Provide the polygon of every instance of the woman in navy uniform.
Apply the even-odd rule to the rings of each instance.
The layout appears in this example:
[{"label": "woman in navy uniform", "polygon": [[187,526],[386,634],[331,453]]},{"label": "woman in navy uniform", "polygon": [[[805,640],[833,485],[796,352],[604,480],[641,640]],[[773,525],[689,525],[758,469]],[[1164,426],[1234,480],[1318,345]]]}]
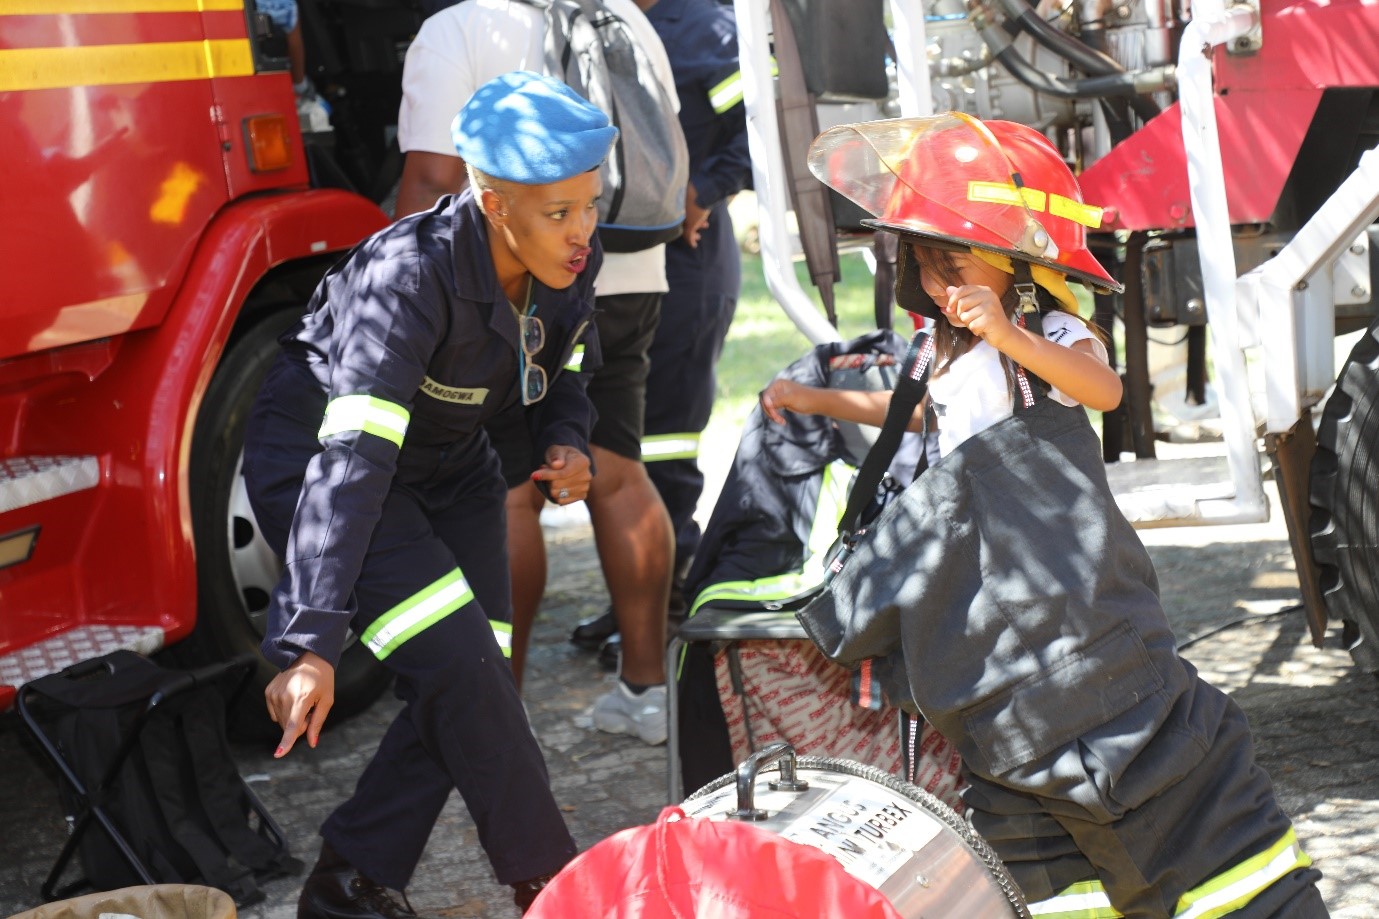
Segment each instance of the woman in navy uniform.
[{"label": "woman in navy uniform", "polygon": [[324,823],[322,854],[299,899],[299,917],[411,916],[386,890],[404,891],[451,788],[460,789],[499,882],[513,886],[524,909],[547,879],[575,855],[510,671],[510,589],[504,536],[506,488],[482,425],[506,408],[526,403],[534,446],[545,463],[532,477],[561,505],[585,498],[590,479],[587,438],[592,418],[581,375],[562,371],[578,345],[597,363],[592,284],[603,259],[594,235],[601,184],[598,169],[617,133],[604,114],[555,80],[519,71],[499,77],[481,88],[454,120],[454,142],[470,169],[471,187],[362,241],[319,285],[302,320],[281,338],[282,352],[265,380],[248,425],[244,471],[251,501],[265,535],[287,562],[272,601],[263,654],[283,670],[265,690],[270,715],[284,730],[276,755],[285,755],[303,733],[313,748],[333,701],[334,668],[351,632],[394,672],[402,707],[350,797]]}]

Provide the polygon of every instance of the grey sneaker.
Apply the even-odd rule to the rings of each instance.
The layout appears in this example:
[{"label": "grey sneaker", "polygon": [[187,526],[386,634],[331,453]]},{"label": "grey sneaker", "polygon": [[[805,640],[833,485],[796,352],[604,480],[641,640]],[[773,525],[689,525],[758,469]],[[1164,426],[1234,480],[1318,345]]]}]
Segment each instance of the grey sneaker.
[{"label": "grey sneaker", "polygon": [[648,745],[659,745],[667,740],[666,688],[664,684],[650,687],[642,695],[634,695],[620,679],[616,687],[598,699],[593,708],[593,722],[598,729],[605,732],[635,735]]}]

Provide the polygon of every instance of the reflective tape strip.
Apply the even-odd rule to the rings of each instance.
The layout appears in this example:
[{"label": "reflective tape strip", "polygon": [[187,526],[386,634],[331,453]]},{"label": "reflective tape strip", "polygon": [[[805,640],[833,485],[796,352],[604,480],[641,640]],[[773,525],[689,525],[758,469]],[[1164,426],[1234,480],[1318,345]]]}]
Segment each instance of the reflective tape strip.
[{"label": "reflective tape strip", "polygon": [[243,11],[247,0],[0,0],[0,15],[45,15],[111,13],[164,13],[218,11]]},{"label": "reflective tape strip", "polygon": [[641,458],[644,463],[658,461],[694,459],[698,458],[701,435],[697,433],[677,433],[679,434],[650,435],[643,438],[641,445]]},{"label": "reflective tape strip", "polygon": [[409,423],[410,412],[402,406],[366,395],[351,395],[336,398],[328,404],[323,424],[318,434],[318,439],[349,431],[358,431],[379,436],[401,447]]},{"label": "reflective tape strip", "polygon": [[580,372],[585,355],[585,344],[579,344],[574,348],[569,361],[563,369],[573,372]]},{"label": "reflective tape strip", "polygon": [[1294,830],[1290,827],[1283,837],[1268,849],[1215,876],[1187,893],[1180,898],[1175,919],[1216,919],[1240,908],[1273,883],[1292,871],[1312,864],[1311,860],[1298,845]]},{"label": "reflective tape strip", "polygon": [[[1217,875],[1181,896],[1173,919],[1218,919],[1238,910],[1273,883],[1294,870],[1311,865],[1311,860],[1298,845],[1294,831],[1291,827],[1284,836],[1268,849]],[[1045,919],[1119,919],[1123,915],[1112,907],[1100,881],[1085,881],[1071,886],[1052,898],[1027,905],[1030,914]]]},{"label": "reflective tape strip", "polygon": [[1092,205],[1088,205],[1056,194],[1051,194],[1048,209],[1051,214],[1068,219],[1093,229],[1100,228],[1104,209]]},{"label": "reflective tape strip", "polygon": [[977,181],[971,181],[968,185],[968,200],[975,202],[1016,205],[1022,202],[1031,211],[1048,213],[1094,229],[1101,227],[1103,208],[1082,203],[1058,194],[1051,194],[1027,187],[1019,188],[1012,184]]},{"label": "reflective tape strip", "polygon": [[[713,110],[717,114],[722,114],[728,111],[743,101],[743,87],[740,70],[725,78],[708,90],[708,99]],[[770,74],[773,78],[778,75],[778,65],[773,56],[770,60]]]},{"label": "reflective tape strip", "polygon": [[1018,188],[1012,184],[977,181],[971,181],[968,185],[968,201],[1012,205],[1020,204],[1022,199],[1025,206],[1034,211],[1044,211],[1047,197],[1045,193],[1028,187]]},{"label": "reflective tape strip", "polygon": [[1027,905],[1031,916],[1039,916],[1045,919],[1120,919],[1121,914],[1112,907],[1100,881],[1085,881],[1072,885],[1054,897]]},{"label": "reflective tape strip", "polygon": [[387,611],[371,624],[360,638],[380,661],[385,659],[409,639],[452,613],[472,600],[474,595],[459,568]]},{"label": "reflective tape strip", "polygon": [[252,48],[247,39],[214,40],[65,47],[22,48],[0,50],[0,92],[92,86],[168,82],[254,75]]},{"label": "reflective tape strip", "polygon": [[743,98],[743,92],[741,72],[737,71],[714,86],[709,90],[708,97],[713,111],[717,114],[722,114],[741,102]]},{"label": "reflective tape strip", "polygon": [[723,582],[709,586],[697,596],[688,615],[693,616],[703,605],[720,600],[743,600],[768,603],[774,600],[788,600],[822,584],[825,576],[824,563],[827,552],[836,538],[838,524],[845,509],[848,489],[855,468],[839,459],[825,468],[806,550],[809,554],[800,571],[746,581]]},{"label": "reflective tape strip", "polygon": [[512,655],[512,624],[500,621],[489,620],[492,630],[504,657],[510,659]]}]

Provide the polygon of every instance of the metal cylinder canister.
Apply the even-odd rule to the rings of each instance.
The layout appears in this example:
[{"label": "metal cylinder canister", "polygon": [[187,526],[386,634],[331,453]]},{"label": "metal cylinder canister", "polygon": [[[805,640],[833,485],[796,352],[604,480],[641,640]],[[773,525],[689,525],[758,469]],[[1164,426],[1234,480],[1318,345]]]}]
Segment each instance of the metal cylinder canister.
[{"label": "metal cylinder canister", "polygon": [[827,853],[854,877],[880,891],[904,919],[959,917],[966,919],[1027,919],[1030,915],[1020,891],[994,851],[957,813],[933,796],[874,767],[842,759],[796,757],[792,746],[782,742],[765,747],[740,765],[736,773],[723,776],[690,795],[681,806],[688,817],[745,821],[782,837]]}]

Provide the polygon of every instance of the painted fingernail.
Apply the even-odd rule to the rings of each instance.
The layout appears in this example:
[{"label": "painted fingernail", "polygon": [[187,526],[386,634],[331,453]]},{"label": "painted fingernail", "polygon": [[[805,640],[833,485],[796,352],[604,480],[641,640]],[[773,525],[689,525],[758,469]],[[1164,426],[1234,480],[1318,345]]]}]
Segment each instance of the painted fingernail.
[{"label": "painted fingernail", "polygon": [[284,746],[279,745],[276,749],[274,754],[275,758],[279,758],[283,756],[286,751]]}]

